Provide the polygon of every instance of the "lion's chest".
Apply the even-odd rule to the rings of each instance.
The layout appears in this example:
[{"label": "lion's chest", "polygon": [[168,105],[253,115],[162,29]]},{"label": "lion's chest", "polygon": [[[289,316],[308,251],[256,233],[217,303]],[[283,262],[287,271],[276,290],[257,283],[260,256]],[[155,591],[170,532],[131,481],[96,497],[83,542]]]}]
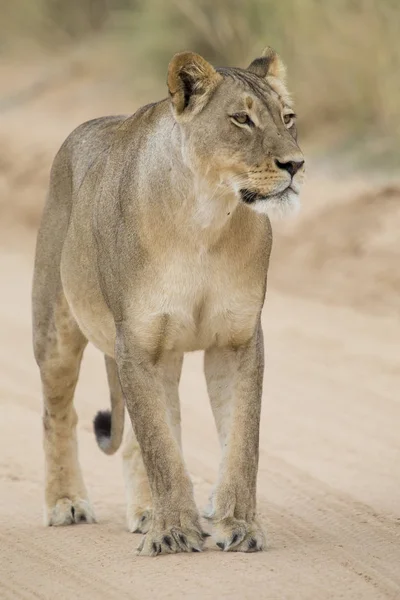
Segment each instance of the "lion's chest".
[{"label": "lion's chest", "polygon": [[214,345],[240,344],[246,342],[251,336],[256,324],[262,301],[263,285],[262,280],[249,286],[247,274],[238,272],[234,264],[221,265],[216,261],[198,258],[191,260],[183,258],[171,261],[154,272],[141,290],[140,299],[136,297],[132,312],[135,333],[145,345],[152,346],[157,350],[178,350],[183,352],[204,349]]}]

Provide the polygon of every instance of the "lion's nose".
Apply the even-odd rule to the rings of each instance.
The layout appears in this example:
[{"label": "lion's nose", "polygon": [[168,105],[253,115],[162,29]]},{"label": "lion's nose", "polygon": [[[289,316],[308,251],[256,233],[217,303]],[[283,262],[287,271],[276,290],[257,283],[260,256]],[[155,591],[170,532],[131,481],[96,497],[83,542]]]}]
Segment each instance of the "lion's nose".
[{"label": "lion's nose", "polygon": [[285,170],[293,177],[304,164],[304,160],[298,161],[293,161],[282,162],[276,159],[275,162],[276,166],[280,169]]}]

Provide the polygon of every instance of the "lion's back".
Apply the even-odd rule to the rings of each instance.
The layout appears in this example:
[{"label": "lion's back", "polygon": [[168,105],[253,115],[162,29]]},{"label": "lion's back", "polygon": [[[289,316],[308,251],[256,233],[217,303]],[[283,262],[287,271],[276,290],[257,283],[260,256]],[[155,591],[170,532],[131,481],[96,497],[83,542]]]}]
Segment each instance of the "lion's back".
[{"label": "lion's back", "polygon": [[83,123],[71,132],[62,145],[54,159],[52,171],[52,179],[57,181],[59,174],[70,173],[72,189],[78,190],[87,172],[95,163],[111,146],[115,138],[115,134],[127,118],[126,114],[117,116],[109,116],[93,119]]}]

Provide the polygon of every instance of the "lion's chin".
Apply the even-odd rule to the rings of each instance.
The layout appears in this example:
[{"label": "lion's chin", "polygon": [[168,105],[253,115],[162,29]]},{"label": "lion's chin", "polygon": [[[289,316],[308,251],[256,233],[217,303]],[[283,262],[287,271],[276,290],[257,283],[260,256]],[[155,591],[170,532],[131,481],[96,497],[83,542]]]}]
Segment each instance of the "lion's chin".
[{"label": "lion's chin", "polygon": [[252,202],[248,204],[249,208],[261,214],[265,214],[271,217],[277,217],[281,218],[296,215],[300,208],[300,203],[299,194],[291,188],[287,188],[282,192],[278,194],[269,196],[264,198],[258,197]]}]

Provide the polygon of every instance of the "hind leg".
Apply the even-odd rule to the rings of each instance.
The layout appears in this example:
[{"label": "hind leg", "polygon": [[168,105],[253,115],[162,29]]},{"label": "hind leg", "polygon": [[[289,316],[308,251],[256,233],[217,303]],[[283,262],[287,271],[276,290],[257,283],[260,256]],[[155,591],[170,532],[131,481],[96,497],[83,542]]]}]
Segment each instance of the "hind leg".
[{"label": "hind leg", "polygon": [[[123,466],[127,500],[127,522],[129,531],[137,533],[147,533],[151,523],[152,511],[152,501],[149,483],[138,442],[131,426],[130,425],[123,452]],[[167,401],[168,418],[171,429],[176,439],[181,447],[180,407],[178,389],[183,359],[183,354],[176,353],[163,361],[163,378]]]},{"label": "hind leg", "polygon": [[138,442],[130,424],[123,451],[123,470],[126,492],[127,509],[126,513],[128,530],[133,533],[147,533],[150,526],[152,513],[152,504],[151,493],[148,479]]},{"label": "hind leg", "polygon": [[73,404],[73,398],[84,349],[87,343],[71,314],[63,294],[61,290],[54,305],[46,307],[44,297],[41,309],[36,311],[34,336],[35,356],[40,369],[43,390],[44,412],[43,417],[45,464],[45,519],[47,525],[65,525],[81,522],[95,522],[95,517],[88,499],[79,464],[76,433],[77,417]]},{"label": "hind leg", "polygon": [[50,187],[37,240],[32,296],[33,320],[33,341],[35,357],[40,370],[43,393],[43,425],[45,461],[45,516],[47,525],[63,525],[81,521],[94,522],[94,515],[89,503],[78,460],[76,432],[77,416],[73,406],[73,398],[83,352],[87,342],[71,313],[65,297],[61,280],[60,269],[63,247],[68,229],[72,203],[71,196],[71,171],[66,155],[60,151],[53,164],[50,181]]}]

